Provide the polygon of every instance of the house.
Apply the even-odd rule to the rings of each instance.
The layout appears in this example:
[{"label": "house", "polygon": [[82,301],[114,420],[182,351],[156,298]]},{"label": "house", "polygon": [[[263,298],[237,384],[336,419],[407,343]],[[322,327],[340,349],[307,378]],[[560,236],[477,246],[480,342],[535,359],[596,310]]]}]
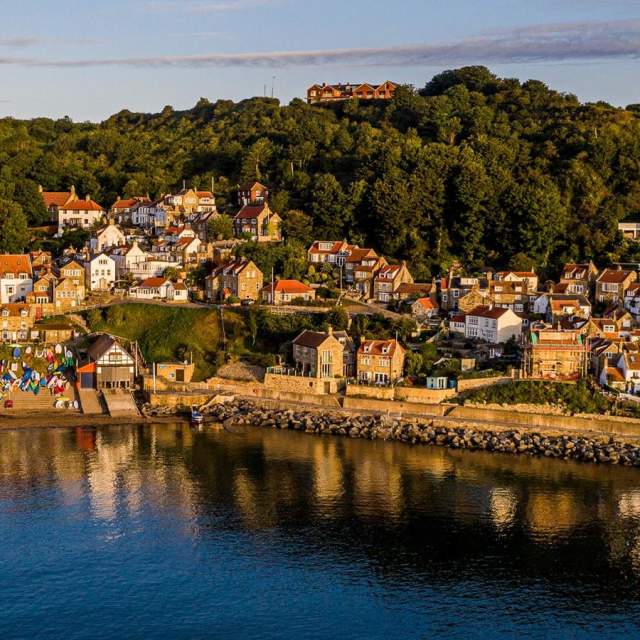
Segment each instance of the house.
[{"label": "house", "polygon": [[74,186],[70,187],[69,191],[60,192],[44,191],[42,186],[39,186],[39,191],[42,197],[45,206],[50,215],[50,221],[58,221],[58,212],[59,208],[66,206],[78,198]]},{"label": "house", "polygon": [[87,361],[78,367],[78,378],[81,388],[95,388],[100,390],[121,388],[128,389],[133,388],[135,373],[135,360],[120,344],[114,337],[104,334],[97,338],[87,350]]},{"label": "house", "polygon": [[172,284],[168,291],[168,295],[167,300],[174,303],[185,303],[189,301],[188,289],[184,282],[178,281],[180,282],[172,283]]},{"label": "house", "polygon": [[128,223],[132,221],[132,213],[135,208],[141,204],[151,202],[150,198],[141,196],[133,196],[135,197],[122,199],[118,196],[110,209],[110,213],[116,221],[121,224],[126,222]]},{"label": "house", "polygon": [[516,271],[507,271],[497,272],[495,275],[495,280],[502,282],[515,282],[524,284],[526,287],[526,291],[533,292],[537,291],[539,282],[538,275],[533,271],[520,272]]},{"label": "house", "polygon": [[294,303],[297,301],[310,301],[315,300],[315,290],[297,280],[276,280],[275,283],[269,283],[262,288],[260,292],[261,301],[267,304],[271,304],[278,305]]},{"label": "house", "polygon": [[171,281],[163,277],[155,277],[146,279],[139,284],[130,288],[129,292],[129,296],[136,299],[165,300],[168,298],[168,291],[171,287]]},{"label": "house", "polygon": [[480,306],[467,313],[465,320],[465,337],[480,339],[493,344],[504,343],[511,339],[520,339],[522,330],[522,320],[512,309],[484,306]]},{"label": "house", "polygon": [[463,314],[454,314],[450,316],[448,323],[449,323],[449,332],[458,334],[465,335],[466,327],[466,316]]},{"label": "house", "polygon": [[362,248],[350,245],[345,249],[346,255],[343,259],[342,255],[338,255],[337,265],[343,264],[343,276],[346,283],[351,285],[355,283],[355,272],[361,267],[377,267],[371,271],[377,274],[377,270],[383,266],[388,264],[386,259],[379,257],[373,249],[369,248]]},{"label": "house", "polygon": [[3,303],[0,307],[0,335],[3,341],[9,341],[14,342],[18,340],[28,340],[30,331],[34,325],[35,319],[35,309],[24,303]]},{"label": "house", "polygon": [[27,296],[33,289],[31,260],[29,255],[21,254],[0,254],[0,303],[3,304],[17,302],[25,300]]},{"label": "house", "polygon": [[[526,280],[515,280],[506,279],[502,280],[493,280],[488,283],[488,291],[485,299],[484,304],[505,308],[509,308],[518,313],[522,313],[529,310],[530,300],[535,300],[537,294],[533,293],[534,289],[530,295],[528,285]],[[466,299],[463,304],[467,302]]]},{"label": "house", "polygon": [[629,240],[636,241],[640,239],[640,222],[623,222],[618,222],[618,231],[622,234],[625,239]]},{"label": "house", "polygon": [[411,306],[411,312],[413,317],[419,322],[424,322],[438,315],[439,311],[438,305],[429,297],[418,298]]},{"label": "house", "polygon": [[343,371],[342,375],[346,378],[354,378],[356,374],[356,353],[355,344],[353,340],[346,331],[337,331],[333,330],[333,336],[343,345]]},{"label": "house", "polygon": [[344,360],[343,356],[344,346],[334,335],[331,326],[327,332],[321,332],[306,330],[293,340],[293,359],[297,373],[306,376],[327,379],[341,378],[344,374]]},{"label": "house", "polygon": [[568,263],[564,265],[560,280],[560,285],[566,285],[563,291],[558,291],[559,293],[576,294],[588,296],[598,274],[597,267],[590,261],[587,263]]},{"label": "house", "polygon": [[190,383],[193,377],[195,369],[195,365],[189,362],[172,361],[168,362],[160,362],[155,364],[155,371],[157,376],[170,382],[185,383]]},{"label": "house", "polygon": [[205,280],[205,294],[207,299],[211,301],[217,301],[232,295],[242,300],[258,300],[260,296],[260,291],[264,284],[263,274],[253,261],[244,259],[237,259],[217,267]]},{"label": "house", "polygon": [[53,265],[53,260],[51,252],[42,250],[30,251],[30,256],[32,268],[34,276],[42,271],[46,271],[51,269]]},{"label": "house", "polygon": [[606,268],[599,274],[596,280],[596,290],[595,297],[597,303],[610,302],[617,302],[624,303],[625,292],[631,284],[637,280],[637,273],[631,270]]},{"label": "house", "polygon": [[63,277],[55,284],[53,294],[53,301],[56,311],[66,311],[75,308],[81,304],[85,297],[85,289],[84,284],[78,284],[72,277]]},{"label": "house", "polygon": [[173,217],[198,213],[216,211],[215,197],[212,191],[201,191],[191,188],[184,188],[176,194],[165,195],[162,201],[165,206],[168,207]]},{"label": "house", "polygon": [[62,265],[59,270],[61,280],[62,279],[69,279],[77,286],[82,289],[82,297],[84,297],[85,279],[85,271],[82,265],[78,261],[72,260]]},{"label": "house", "polygon": [[408,281],[400,284],[394,292],[393,297],[395,300],[402,301],[414,301],[420,298],[426,297],[431,298],[433,302],[436,302],[437,296],[435,281],[431,283],[422,283],[408,282]]},{"label": "house", "polygon": [[640,391],[640,352],[636,351],[625,351],[621,356],[616,367],[621,371],[626,383],[626,391],[633,394],[638,394]]},{"label": "house", "polygon": [[48,345],[63,344],[73,339],[75,335],[75,330],[71,325],[64,323],[54,323],[48,322],[46,323],[38,323],[34,325],[30,332],[30,337],[32,341],[38,341]]},{"label": "house", "polygon": [[196,236],[192,237],[183,237],[176,242],[174,246],[174,252],[175,258],[183,264],[198,262],[198,257],[202,244],[201,240]]},{"label": "house", "polygon": [[85,281],[90,291],[109,291],[112,287],[116,280],[116,264],[114,259],[105,253],[100,253],[89,260],[85,265]]},{"label": "house", "polygon": [[328,263],[330,264],[343,265],[353,249],[358,249],[357,245],[351,245],[345,241],[317,241],[313,242],[307,252],[307,258],[309,263],[314,264],[323,264]]},{"label": "house", "polygon": [[170,221],[169,207],[165,205],[162,198],[154,201],[144,201],[134,205],[131,211],[131,221],[133,225],[152,230],[158,230],[167,226]]},{"label": "house", "polygon": [[388,100],[392,98],[398,86],[399,85],[390,81],[386,81],[380,84],[370,84],[366,83],[360,84],[338,84],[330,85],[323,83],[322,85],[316,84],[310,86],[307,90],[307,100],[308,104],[355,99],[367,100],[371,99]]},{"label": "house", "polygon": [[637,317],[640,313],[640,283],[636,282],[630,285],[625,291],[623,305],[630,313]]},{"label": "house", "polygon": [[117,225],[111,223],[102,228],[97,231],[95,237],[92,237],[90,241],[90,247],[93,252],[98,253],[102,252],[107,249],[118,246],[122,246],[126,244],[126,238],[124,234]]},{"label": "house", "polygon": [[239,237],[247,236],[252,240],[256,242],[278,242],[282,240],[281,230],[282,218],[276,213],[271,211],[268,204],[265,202],[261,204],[250,204],[243,206],[241,210],[237,213],[233,220],[234,236]]},{"label": "house", "polygon": [[589,360],[589,347],[585,336],[579,330],[564,330],[545,327],[533,329],[526,335],[523,358],[523,372],[525,376],[530,378],[574,380],[587,376]]},{"label": "house", "polygon": [[370,340],[362,339],[357,352],[357,377],[359,382],[378,384],[392,384],[402,377],[404,368],[405,350],[395,339],[385,340]]},{"label": "house", "polygon": [[381,269],[388,265],[385,257],[365,257],[358,263],[348,265],[353,269],[351,273],[351,280],[350,284],[361,297],[361,299],[366,300],[373,298],[376,278]]},{"label": "house", "polygon": [[488,274],[483,277],[464,275],[454,275],[455,265],[449,271],[448,276],[440,280],[440,299],[441,307],[446,311],[469,311],[475,307],[487,303],[489,284],[491,278]]},{"label": "house", "polygon": [[374,299],[381,303],[389,303],[393,298],[394,294],[402,283],[413,283],[413,279],[404,260],[398,265],[386,265],[380,268],[374,280]]},{"label": "house", "polygon": [[87,229],[91,227],[95,224],[101,222],[105,214],[105,210],[88,196],[83,200],[77,199],[67,203],[59,207],[57,212],[58,222],[58,236],[62,235],[65,229],[72,228],[80,228]]},{"label": "house", "polygon": [[57,279],[50,272],[44,276],[42,276],[33,282],[33,289],[26,297],[26,302],[30,304],[41,305],[45,305],[52,304],[54,299],[54,292],[55,284]]},{"label": "house", "polygon": [[569,294],[541,293],[534,301],[531,308],[532,313],[544,316],[547,322],[554,324],[559,320],[563,318],[574,317],[588,319],[591,315],[591,304],[585,295],[578,294]]},{"label": "house", "polygon": [[238,206],[243,207],[252,204],[261,204],[267,201],[269,196],[269,188],[259,182],[255,181],[243,184],[237,186],[237,200]]}]

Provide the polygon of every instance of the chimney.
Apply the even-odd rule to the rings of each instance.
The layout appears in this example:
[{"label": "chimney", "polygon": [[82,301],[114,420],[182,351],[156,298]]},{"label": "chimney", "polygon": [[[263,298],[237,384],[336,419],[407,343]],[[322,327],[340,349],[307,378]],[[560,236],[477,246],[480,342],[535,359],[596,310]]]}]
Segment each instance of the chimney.
[{"label": "chimney", "polygon": [[43,193],[43,189],[42,185],[38,185],[38,189],[39,193]]},{"label": "chimney", "polygon": [[329,336],[333,336],[333,329],[332,325],[329,325],[327,331],[327,332]]},{"label": "chimney", "polygon": [[76,196],[76,192],[75,187],[74,185],[71,185],[70,190],[70,192],[72,196]]},{"label": "chimney", "polygon": [[91,199],[91,194],[86,194],[85,199],[85,201],[90,201]]}]

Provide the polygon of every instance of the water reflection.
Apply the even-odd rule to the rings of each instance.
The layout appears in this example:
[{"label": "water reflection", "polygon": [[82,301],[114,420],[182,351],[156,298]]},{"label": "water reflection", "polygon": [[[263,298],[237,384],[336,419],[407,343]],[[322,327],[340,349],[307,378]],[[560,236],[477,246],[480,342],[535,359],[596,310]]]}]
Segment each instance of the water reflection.
[{"label": "water reflection", "polygon": [[[233,432],[193,433],[187,426],[152,426],[103,429],[52,429],[0,432],[0,532],[16,533],[14,517],[22,512],[38,523],[38,511],[75,522],[87,522],[100,531],[99,544],[116,546],[133,535],[150,536],[145,545],[174,537],[177,544],[197,549],[185,562],[214,563],[210,545],[230,544],[236,559],[250,552],[273,566],[291,566],[335,574],[352,585],[385,585],[397,590],[429,591],[431,598],[439,589],[466,590],[475,596],[543,598],[568,610],[596,606],[598,615],[614,614],[631,627],[640,589],[640,474],[635,470],[392,444],[241,428]],[[403,600],[407,608],[404,614],[419,614]],[[516,612],[504,611],[510,621]]]}]

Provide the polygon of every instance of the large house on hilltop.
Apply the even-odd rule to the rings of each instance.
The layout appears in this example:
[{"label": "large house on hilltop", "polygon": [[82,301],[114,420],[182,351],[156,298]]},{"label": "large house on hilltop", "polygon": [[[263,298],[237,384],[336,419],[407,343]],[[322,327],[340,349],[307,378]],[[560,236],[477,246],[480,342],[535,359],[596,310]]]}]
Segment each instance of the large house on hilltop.
[{"label": "large house on hilltop", "polygon": [[381,84],[337,84],[333,85],[323,84],[315,84],[309,87],[307,91],[307,102],[311,104],[325,102],[333,102],[342,100],[355,99],[367,100],[372,99],[388,100],[392,98],[398,85],[390,81],[386,81]]},{"label": "large house on hilltop", "polygon": [[70,228],[80,228],[87,229],[91,227],[96,223],[101,222],[105,214],[105,210],[96,202],[88,196],[83,200],[77,199],[67,203],[59,207],[57,212],[58,220],[58,235],[62,235],[65,229]]},{"label": "large house on hilltop", "polygon": [[77,199],[77,195],[73,184],[68,191],[60,192],[44,191],[42,186],[39,186],[39,192],[40,192],[45,206],[50,215],[50,220],[53,222],[58,220],[58,209],[68,204]]}]

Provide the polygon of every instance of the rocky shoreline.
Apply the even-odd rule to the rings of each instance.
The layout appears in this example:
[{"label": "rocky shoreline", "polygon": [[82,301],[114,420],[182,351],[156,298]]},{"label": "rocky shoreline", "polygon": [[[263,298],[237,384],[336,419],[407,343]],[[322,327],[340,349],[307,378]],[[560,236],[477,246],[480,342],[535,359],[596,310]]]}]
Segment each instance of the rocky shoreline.
[{"label": "rocky shoreline", "polygon": [[[640,445],[626,443],[612,437],[591,437],[569,433],[560,435],[516,429],[504,430],[446,424],[435,419],[415,420],[394,419],[383,415],[348,415],[336,413],[289,409],[267,409],[247,400],[235,400],[229,403],[212,405],[202,411],[214,421],[227,425],[239,425],[300,431],[312,434],[325,434],[373,440],[397,441],[415,445],[421,444],[440,446],[451,448],[495,452],[606,464],[640,467]],[[176,409],[146,405],[142,412],[149,417],[165,417],[176,413]]]}]

